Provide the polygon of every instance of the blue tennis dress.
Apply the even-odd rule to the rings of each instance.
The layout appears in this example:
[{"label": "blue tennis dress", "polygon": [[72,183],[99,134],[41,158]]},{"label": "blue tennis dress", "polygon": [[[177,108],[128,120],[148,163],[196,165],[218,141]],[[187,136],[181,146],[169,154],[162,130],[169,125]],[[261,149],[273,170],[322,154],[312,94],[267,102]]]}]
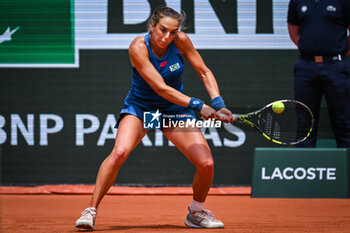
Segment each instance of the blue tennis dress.
[{"label": "blue tennis dress", "polygon": [[[144,112],[158,111],[164,115],[173,115],[178,116],[173,120],[177,121],[179,120],[196,119],[194,111],[190,109],[173,103],[158,95],[147,83],[134,67],[132,67],[132,86],[124,101],[124,107],[121,111],[115,128],[117,128],[121,119],[127,114],[131,114],[143,120]],[[184,69],[184,65],[183,58],[173,42],[169,45],[166,55],[161,58],[156,57],[151,50],[149,38],[149,34],[144,36],[146,46],[147,46],[150,61],[155,68],[162,76],[166,84],[181,92],[183,92],[182,74]]]}]

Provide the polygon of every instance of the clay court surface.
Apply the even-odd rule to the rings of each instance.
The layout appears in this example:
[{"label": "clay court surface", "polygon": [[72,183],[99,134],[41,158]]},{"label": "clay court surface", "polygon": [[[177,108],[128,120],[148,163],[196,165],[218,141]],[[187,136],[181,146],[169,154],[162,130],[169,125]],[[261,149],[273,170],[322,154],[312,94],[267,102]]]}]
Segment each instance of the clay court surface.
[{"label": "clay court surface", "polygon": [[[187,213],[187,207],[191,201],[191,195],[107,195],[101,203],[96,223],[96,232],[198,232],[235,232],[239,233],[284,232],[339,232],[343,233],[350,232],[350,199],[282,199],[252,198],[248,195],[209,195],[205,207],[213,211],[216,217],[225,222],[225,228],[208,230],[186,228],[183,222]],[[1,198],[1,232],[16,233],[20,232],[27,233],[58,232],[76,232],[73,223],[80,216],[80,212],[89,204],[90,195],[48,194],[27,194],[23,195],[3,194]]]}]

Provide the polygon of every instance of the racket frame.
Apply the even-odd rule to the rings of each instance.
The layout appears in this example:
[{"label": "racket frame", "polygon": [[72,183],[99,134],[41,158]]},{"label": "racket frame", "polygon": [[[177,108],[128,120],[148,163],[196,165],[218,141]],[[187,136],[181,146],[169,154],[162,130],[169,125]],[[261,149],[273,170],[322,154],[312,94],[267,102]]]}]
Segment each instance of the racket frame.
[{"label": "racket frame", "polygon": [[[282,145],[286,145],[291,146],[300,143],[305,140],[309,137],[313,129],[314,123],[314,118],[311,110],[306,105],[301,102],[294,100],[278,100],[271,103],[256,111],[245,114],[234,114],[236,118],[236,121],[242,123],[246,124],[250,126],[256,130],[268,140],[274,143]],[[272,138],[265,133],[255,124],[247,119],[248,119],[253,116],[257,116],[258,120],[258,125],[260,117],[259,116],[261,112],[270,107],[277,101],[284,103],[294,103],[298,104],[302,106],[307,110],[311,117],[311,125],[307,134],[301,139],[295,142],[287,142],[279,141],[275,139]]]}]

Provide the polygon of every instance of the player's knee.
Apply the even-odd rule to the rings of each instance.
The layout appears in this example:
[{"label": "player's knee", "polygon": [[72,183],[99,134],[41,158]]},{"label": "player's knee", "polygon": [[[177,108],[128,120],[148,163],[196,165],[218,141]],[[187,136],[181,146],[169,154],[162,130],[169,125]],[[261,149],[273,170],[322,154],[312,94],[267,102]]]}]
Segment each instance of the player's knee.
[{"label": "player's knee", "polygon": [[110,155],[110,162],[112,166],[119,166],[123,164],[126,159],[127,159],[128,155],[127,151],[123,148],[114,148]]},{"label": "player's knee", "polygon": [[212,159],[208,159],[203,161],[199,164],[199,165],[198,169],[204,172],[212,172],[214,169],[214,161]]}]

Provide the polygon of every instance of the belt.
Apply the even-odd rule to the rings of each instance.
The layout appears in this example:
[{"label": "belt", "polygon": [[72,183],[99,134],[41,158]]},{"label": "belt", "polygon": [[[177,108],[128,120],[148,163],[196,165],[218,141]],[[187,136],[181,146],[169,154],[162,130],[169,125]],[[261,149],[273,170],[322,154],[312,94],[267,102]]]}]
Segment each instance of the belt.
[{"label": "belt", "polygon": [[340,54],[336,54],[338,55],[330,56],[309,56],[301,55],[300,57],[305,60],[312,61],[316,63],[325,63],[329,62],[340,61],[345,57]]}]

